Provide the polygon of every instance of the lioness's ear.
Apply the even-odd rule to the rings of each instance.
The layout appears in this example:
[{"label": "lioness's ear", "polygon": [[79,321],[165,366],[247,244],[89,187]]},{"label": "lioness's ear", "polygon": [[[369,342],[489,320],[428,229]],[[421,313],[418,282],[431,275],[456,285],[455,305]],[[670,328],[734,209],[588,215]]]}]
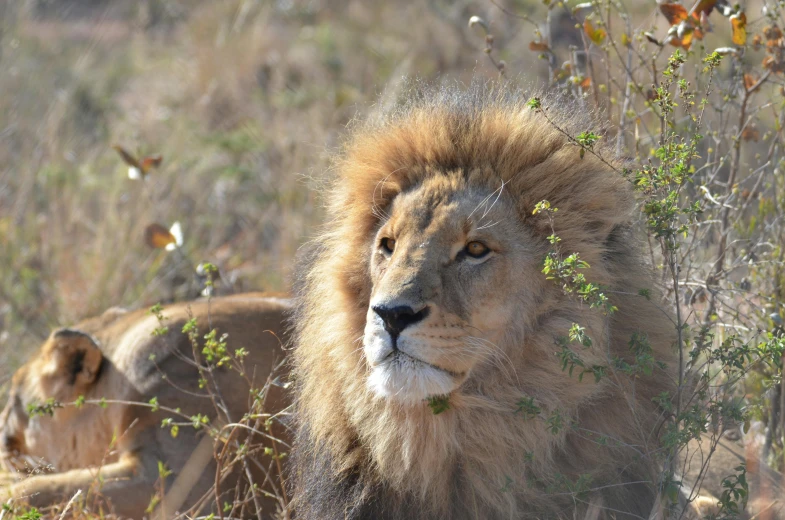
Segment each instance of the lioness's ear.
[{"label": "lioness's ear", "polygon": [[50,337],[50,348],[51,356],[50,373],[55,373],[65,378],[69,385],[86,386],[93,382],[98,375],[103,356],[93,337],[79,330],[63,328],[54,331]]}]

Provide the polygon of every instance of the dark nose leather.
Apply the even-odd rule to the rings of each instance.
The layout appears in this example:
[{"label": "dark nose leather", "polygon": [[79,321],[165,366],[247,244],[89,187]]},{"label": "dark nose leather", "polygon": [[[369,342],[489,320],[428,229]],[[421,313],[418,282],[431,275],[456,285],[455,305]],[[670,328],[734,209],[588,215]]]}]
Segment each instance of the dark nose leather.
[{"label": "dark nose leather", "polygon": [[373,311],[383,320],[385,329],[394,339],[407,327],[421,321],[428,315],[429,309],[426,307],[417,312],[408,306],[398,306],[390,307],[382,305],[372,306]]}]

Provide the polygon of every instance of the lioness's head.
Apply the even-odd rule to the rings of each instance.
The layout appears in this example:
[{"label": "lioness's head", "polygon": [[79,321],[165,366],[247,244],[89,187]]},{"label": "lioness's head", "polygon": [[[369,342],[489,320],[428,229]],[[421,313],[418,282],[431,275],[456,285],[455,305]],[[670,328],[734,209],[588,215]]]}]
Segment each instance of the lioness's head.
[{"label": "lioness's head", "polygon": [[55,409],[58,403],[71,403],[81,395],[85,395],[98,377],[101,370],[103,356],[94,339],[86,333],[71,329],[58,329],[53,332],[35,355],[14,374],[7,404],[0,416],[0,459],[7,465],[13,466],[13,460],[19,456],[31,456],[45,460],[59,470],[70,469],[70,460],[79,454],[73,452],[77,446],[64,446],[59,441],[67,424],[73,422],[74,409]]},{"label": "lioness's head", "polygon": [[520,319],[535,302],[542,289],[541,278],[522,275],[535,271],[542,257],[542,247],[529,230],[519,224],[519,217],[502,184],[494,191],[469,186],[462,172],[441,172],[397,195],[386,210],[388,217],[381,222],[370,245],[370,271],[372,290],[363,339],[363,350],[371,369],[369,384],[378,395],[410,403],[421,402],[429,396],[447,395],[460,386],[479,365],[492,365],[504,370],[508,362],[500,346],[503,334],[514,335],[523,325]]}]

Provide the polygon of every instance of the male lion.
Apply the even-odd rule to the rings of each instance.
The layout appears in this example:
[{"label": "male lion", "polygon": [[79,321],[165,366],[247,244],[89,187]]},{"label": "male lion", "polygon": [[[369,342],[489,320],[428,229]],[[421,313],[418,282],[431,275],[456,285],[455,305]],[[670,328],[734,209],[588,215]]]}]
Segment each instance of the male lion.
[{"label": "male lion", "polygon": [[[415,96],[390,115],[359,127],[336,163],[337,176],[329,197],[329,227],[315,242],[299,280],[294,358],[297,435],[292,454],[296,517],[303,519],[648,518],[656,500],[660,465],[658,436],[663,414],[653,398],[674,389],[674,325],[657,303],[656,291],[638,294],[652,284],[633,232],[634,200],[629,183],[617,170],[620,162],[604,149],[584,153],[567,137],[592,128],[581,107],[542,101],[546,111],[531,109],[522,95],[498,86],[476,85],[465,91],[450,88]],[[575,252],[592,267],[584,272],[589,281],[600,285],[618,310],[605,315],[542,274],[545,256],[555,249],[562,260]],[[551,217],[532,213],[543,199],[559,210]],[[547,238],[554,233],[561,240],[554,245]]]},{"label": "male lion", "polygon": [[[284,317],[290,307],[288,299],[260,294],[244,294],[163,307],[165,332],[158,318],[145,311],[127,312],[115,309],[70,328],[55,330],[35,355],[14,374],[7,406],[0,415],[0,456],[8,462],[35,459],[49,464],[56,473],[31,476],[0,491],[2,501],[9,497],[41,507],[66,501],[79,490],[107,500],[112,510],[121,515],[141,519],[155,494],[165,493],[156,516],[165,519],[196,504],[216,481],[216,463],[213,457],[213,439],[190,426],[181,426],[175,437],[170,427],[162,428],[162,419],[173,416],[163,410],[179,408],[182,415],[174,415],[174,425],[200,415],[238,422],[250,408],[249,385],[262,390],[276,365],[283,359]],[[215,401],[205,397],[204,383],[194,360],[192,343],[182,330],[191,317],[197,321],[200,350],[208,328],[217,331],[217,339],[225,333],[228,351],[243,348],[248,354],[241,359],[247,377],[225,366],[213,369],[217,397]],[[282,485],[271,458],[254,455],[259,463],[252,467],[259,490],[255,499],[269,516],[284,505],[262,497],[261,490],[273,491]],[[263,411],[275,413],[285,408],[287,398],[282,388],[270,384]],[[226,479],[221,485],[225,500],[231,503],[235,496],[232,482]],[[162,485],[159,479],[159,462],[172,472]],[[85,404],[56,407],[50,403],[73,403],[84,396]],[[152,398],[160,410],[131,403],[150,403]],[[276,436],[286,435],[280,424],[272,429]],[[233,441],[249,439],[243,428]],[[217,495],[210,492],[205,503],[214,504]],[[271,437],[263,439],[266,447],[274,447]],[[264,431],[264,418],[257,427]]]}]

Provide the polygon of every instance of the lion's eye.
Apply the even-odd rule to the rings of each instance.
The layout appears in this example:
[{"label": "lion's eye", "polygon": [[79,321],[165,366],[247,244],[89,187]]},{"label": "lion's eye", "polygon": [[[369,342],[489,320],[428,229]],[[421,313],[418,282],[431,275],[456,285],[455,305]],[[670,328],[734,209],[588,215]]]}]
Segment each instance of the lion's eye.
[{"label": "lion's eye", "polygon": [[396,239],[386,237],[382,239],[380,244],[383,250],[388,253],[392,254],[394,250],[396,242]]},{"label": "lion's eye", "polygon": [[466,254],[470,257],[477,259],[482,258],[488,254],[490,250],[486,245],[478,241],[472,241],[467,244],[465,248]]}]

